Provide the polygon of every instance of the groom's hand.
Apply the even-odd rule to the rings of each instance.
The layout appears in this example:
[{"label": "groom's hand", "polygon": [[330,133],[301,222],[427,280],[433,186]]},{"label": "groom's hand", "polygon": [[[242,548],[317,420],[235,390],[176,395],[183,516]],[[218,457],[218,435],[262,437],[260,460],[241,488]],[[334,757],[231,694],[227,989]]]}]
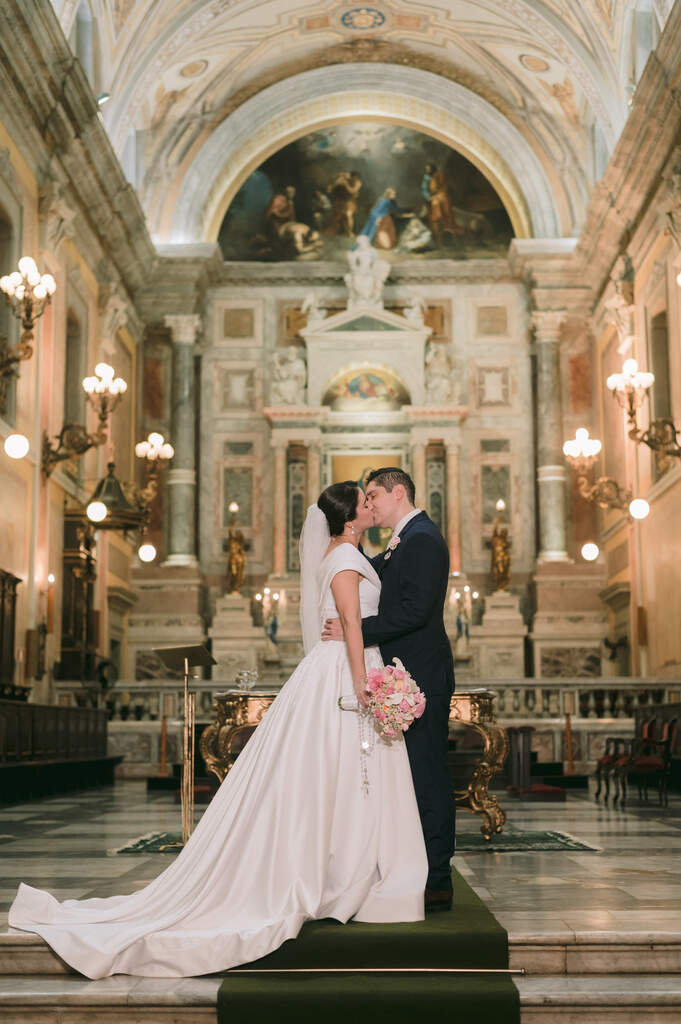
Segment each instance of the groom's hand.
[{"label": "groom's hand", "polygon": [[325,620],[322,636],[322,641],[344,641],[344,633],[340,619],[335,618]]}]

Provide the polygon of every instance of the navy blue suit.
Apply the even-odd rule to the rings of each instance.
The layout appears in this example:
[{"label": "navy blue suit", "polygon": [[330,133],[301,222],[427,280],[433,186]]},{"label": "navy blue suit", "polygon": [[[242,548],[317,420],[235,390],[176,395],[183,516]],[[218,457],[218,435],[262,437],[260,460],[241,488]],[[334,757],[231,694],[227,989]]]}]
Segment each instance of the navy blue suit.
[{"label": "navy blue suit", "polygon": [[427,887],[433,889],[450,888],[450,860],[454,851],[455,802],[447,765],[449,703],[454,687],[454,668],[451,647],[444,627],[443,614],[449,575],[449,553],[442,535],[424,511],[412,518],[401,531],[399,544],[389,555],[385,552],[370,559],[382,582],[378,614],[362,619],[364,647],[378,645],[385,663],[390,664],[395,656],[401,660],[426,696],[426,711],[407,731],[405,737],[426,846],[429,868]]}]

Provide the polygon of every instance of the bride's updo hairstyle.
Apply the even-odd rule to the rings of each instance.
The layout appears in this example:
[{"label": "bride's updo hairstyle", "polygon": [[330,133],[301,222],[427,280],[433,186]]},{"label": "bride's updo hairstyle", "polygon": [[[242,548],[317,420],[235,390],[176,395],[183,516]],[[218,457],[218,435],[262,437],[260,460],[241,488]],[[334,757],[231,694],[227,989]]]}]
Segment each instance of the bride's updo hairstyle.
[{"label": "bride's updo hairstyle", "polygon": [[333,484],[325,489],[318,498],[317,505],[325,515],[329,526],[330,536],[338,536],[342,534],[346,523],[355,519],[357,507],[359,487],[355,481],[346,481],[339,483]]}]

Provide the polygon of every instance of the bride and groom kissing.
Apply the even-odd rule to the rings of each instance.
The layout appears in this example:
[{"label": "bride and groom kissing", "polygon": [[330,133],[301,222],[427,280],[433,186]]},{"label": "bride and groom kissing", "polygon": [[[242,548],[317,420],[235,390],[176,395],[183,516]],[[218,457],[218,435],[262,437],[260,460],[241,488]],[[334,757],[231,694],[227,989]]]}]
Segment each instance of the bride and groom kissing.
[{"label": "bride and groom kissing", "polygon": [[[415,506],[414,483],[402,469],[389,467],[371,472],[364,493],[355,482],[333,483],[308,510],[301,537],[301,619],[305,656],[282,689],[220,787],[179,856],[152,883],[129,895],[59,902],[48,893],[22,883],[9,913],[9,925],[39,934],[68,964],[92,979],[115,974],[174,977],[213,973],[260,959],[297,935],[305,921],[330,917],[338,921],[401,922],[422,920],[425,912],[451,909],[450,860],[454,851],[454,798],[447,768],[448,714],[454,679],[452,654],[442,619],[450,566],[446,543],[426,513]],[[367,723],[367,675],[398,657],[426,697],[425,711],[405,732],[389,742]],[[393,528],[387,550],[370,559],[361,552],[360,536],[372,525]],[[339,700],[357,695],[358,713],[339,712]]]}]

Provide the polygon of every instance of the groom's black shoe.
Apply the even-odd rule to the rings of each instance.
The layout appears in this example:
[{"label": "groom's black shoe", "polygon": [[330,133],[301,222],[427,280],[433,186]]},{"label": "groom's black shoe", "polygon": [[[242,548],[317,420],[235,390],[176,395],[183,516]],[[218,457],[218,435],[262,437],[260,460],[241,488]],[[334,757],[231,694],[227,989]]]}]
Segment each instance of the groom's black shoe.
[{"label": "groom's black shoe", "polygon": [[432,913],[452,910],[452,889],[433,889],[425,888],[425,913]]}]

